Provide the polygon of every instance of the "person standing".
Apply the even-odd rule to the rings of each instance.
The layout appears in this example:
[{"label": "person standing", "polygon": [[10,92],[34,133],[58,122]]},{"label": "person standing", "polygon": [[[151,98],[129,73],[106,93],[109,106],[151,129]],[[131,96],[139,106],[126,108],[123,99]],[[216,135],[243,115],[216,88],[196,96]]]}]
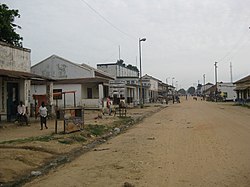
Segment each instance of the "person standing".
[{"label": "person standing", "polygon": [[43,130],[43,124],[44,124],[46,129],[48,129],[46,122],[47,114],[47,109],[44,102],[42,102],[41,106],[39,108],[40,119],[41,129],[39,130]]},{"label": "person standing", "polygon": [[26,108],[22,101],[20,101],[19,105],[17,107],[17,113],[18,111],[17,116],[17,121],[20,123],[25,122],[27,126],[28,124],[28,118],[26,114]]},{"label": "person standing", "polygon": [[111,100],[109,96],[108,95],[107,102],[107,106],[109,115],[111,115]]}]

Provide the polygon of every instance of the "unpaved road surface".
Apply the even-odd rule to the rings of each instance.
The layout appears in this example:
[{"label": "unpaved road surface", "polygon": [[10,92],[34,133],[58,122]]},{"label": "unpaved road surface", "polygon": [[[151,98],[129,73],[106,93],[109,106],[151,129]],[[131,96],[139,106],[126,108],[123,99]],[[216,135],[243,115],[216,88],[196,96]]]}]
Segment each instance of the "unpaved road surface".
[{"label": "unpaved road surface", "polygon": [[71,187],[75,186],[102,187],[115,187],[124,186],[125,181],[135,186],[165,187],[201,186],[250,186],[250,110],[246,108],[235,106],[228,104],[211,103],[203,101],[194,101],[190,99],[179,104],[175,104],[160,111],[124,133],[110,140],[91,151],[81,156],[77,159],[70,163],[60,167],[46,175],[38,178],[24,186],[64,186]]}]

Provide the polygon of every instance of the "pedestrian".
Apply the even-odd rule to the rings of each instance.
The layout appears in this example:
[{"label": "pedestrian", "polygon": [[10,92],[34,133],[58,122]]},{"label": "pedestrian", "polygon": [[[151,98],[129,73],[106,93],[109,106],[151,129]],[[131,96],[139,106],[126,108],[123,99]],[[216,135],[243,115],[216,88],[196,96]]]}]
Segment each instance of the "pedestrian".
[{"label": "pedestrian", "polygon": [[25,122],[27,126],[28,124],[28,118],[26,114],[26,108],[22,101],[20,101],[19,105],[17,107],[17,119],[18,123],[20,123]]},{"label": "pedestrian", "polygon": [[107,102],[107,106],[109,115],[111,115],[111,101],[109,96],[108,95]]},{"label": "pedestrian", "polygon": [[43,124],[44,124],[46,129],[48,129],[46,122],[47,114],[47,109],[44,102],[42,102],[41,106],[39,108],[40,119],[41,129],[39,130],[43,130]]}]

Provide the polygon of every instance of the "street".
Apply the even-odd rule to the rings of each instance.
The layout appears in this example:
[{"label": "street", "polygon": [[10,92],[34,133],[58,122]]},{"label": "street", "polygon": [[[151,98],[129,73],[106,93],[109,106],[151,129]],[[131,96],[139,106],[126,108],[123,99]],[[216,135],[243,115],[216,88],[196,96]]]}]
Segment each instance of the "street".
[{"label": "street", "polygon": [[51,171],[48,175],[40,177],[24,186],[84,186],[93,187],[106,186],[111,187],[124,186],[124,183],[136,186],[171,186],[233,186],[250,186],[250,110],[246,108],[238,106],[233,106],[232,103],[213,103],[200,100],[196,101],[189,98],[187,102],[183,97],[181,103],[172,105],[145,119],[139,124],[133,127],[124,133],[108,141],[70,163]]}]

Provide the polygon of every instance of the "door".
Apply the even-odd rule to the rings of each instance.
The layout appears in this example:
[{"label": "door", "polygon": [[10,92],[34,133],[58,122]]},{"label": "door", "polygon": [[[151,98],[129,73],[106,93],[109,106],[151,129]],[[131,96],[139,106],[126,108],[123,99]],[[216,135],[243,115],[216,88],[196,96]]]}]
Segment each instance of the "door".
[{"label": "door", "polygon": [[87,88],[87,97],[88,99],[92,99],[92,88]]},{"label": "door", "polygon": [[19,87],[18,83],[7,83],[7,121],[10,121],[16,118],[17,111],[17,107],[19,102]]}]

